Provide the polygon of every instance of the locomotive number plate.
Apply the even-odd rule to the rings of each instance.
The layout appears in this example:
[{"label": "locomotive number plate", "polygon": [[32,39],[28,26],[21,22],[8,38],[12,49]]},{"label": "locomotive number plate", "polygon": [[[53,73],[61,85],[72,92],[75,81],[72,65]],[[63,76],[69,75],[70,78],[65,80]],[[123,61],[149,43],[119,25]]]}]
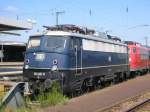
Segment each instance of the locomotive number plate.
[{"label": "locomotive number plate", "polygon": [[34,72],[34,76],[45,76],[45,73],[43,72]]}]

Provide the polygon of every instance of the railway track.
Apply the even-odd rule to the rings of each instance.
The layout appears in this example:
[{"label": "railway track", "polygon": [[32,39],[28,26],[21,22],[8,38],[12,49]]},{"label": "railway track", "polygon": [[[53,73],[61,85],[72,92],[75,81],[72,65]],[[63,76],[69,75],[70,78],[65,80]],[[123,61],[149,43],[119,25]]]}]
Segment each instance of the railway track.
[{"label": "railway track", "polygon": [[21,81],[22,79],[22,71],[14,71],[12,72],[6,72],[0,73],[0,81]]},{"label": "railway track", "polygon": [[[97,112],[143,112],[144,109],[144,112],[150,112],[150,92],[145,92],[143,93],[142,93],[138,95],[134,96],[124,100],[113,105],[100,110],[100,111]],[[147,106],[148,108],[145,107]]]},{"label": "railway track", "polygon": [[5,67],[12,66],[10,67],[19,66],[23,66],[23,62],[0,62],[0,69],[1,67]]},{"label": "railway track", "polygon": [[150,78],[150,74],[142,76],[129,80],[125,81],[125,82],[114,85],[100,90],[94,92],[88,93],[84,95],[70,99],[70,100],[66,105],[60,106],[50,107],[45,109],[44,108],[42,112],[71,112],[69,111],[74,112],[125,112],[132,107],[140,103],[140,102],[150,98],[150,88],[149,84]]},{"label": "railway track", "polygon": [[[127,110],[126,112],[135,112],[140,111],[138,112],[142,111],[150,111],[150,105],[150,99],[147,99],[138,104]],[[149,107],[149,108],[144,108],[147,107]],[[148,109],[149,110],[147,110],[147,109]],[[148,105],[149,105],[149,106],[148,106]]]},{"label": "railway track", "polygon": [[5,80],[14,81],[20,81],[22,78],[22,71],[23,63],[21,62],[1,62],[0,65],[0,81],[7,81]]}]

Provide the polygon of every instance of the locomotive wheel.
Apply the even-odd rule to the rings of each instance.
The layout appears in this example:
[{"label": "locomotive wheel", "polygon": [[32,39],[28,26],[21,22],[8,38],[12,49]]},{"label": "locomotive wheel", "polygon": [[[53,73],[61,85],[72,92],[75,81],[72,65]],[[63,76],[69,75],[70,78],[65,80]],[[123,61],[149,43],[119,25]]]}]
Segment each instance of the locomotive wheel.
[{"label": "locomotive wheel", "polygon": [[85,79],[82,84],[82,85],[81,89],[82,93],[88,93],[89,91],[89,87],[87,85],[87,81]]}]

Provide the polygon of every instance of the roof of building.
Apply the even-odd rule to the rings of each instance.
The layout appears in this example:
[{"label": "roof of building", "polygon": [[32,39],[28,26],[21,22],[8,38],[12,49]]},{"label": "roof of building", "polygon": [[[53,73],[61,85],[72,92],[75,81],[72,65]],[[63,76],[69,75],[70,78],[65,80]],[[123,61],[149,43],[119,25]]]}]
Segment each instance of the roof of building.
[{"label": "roof of building", "polygon": [[20,42],[8,41],[0,41],[0,45],[15,46],[26,46],[26,43]]},{"label": "roof of building", "polygon": [[29,22],[22,21],[18,20],[20,21],[16,20],[12,20],[7,18],[1,17],[0,18],[0,31],[4,31],[17,30],[27,30],[32,29],[32,24],[28,23]]}]

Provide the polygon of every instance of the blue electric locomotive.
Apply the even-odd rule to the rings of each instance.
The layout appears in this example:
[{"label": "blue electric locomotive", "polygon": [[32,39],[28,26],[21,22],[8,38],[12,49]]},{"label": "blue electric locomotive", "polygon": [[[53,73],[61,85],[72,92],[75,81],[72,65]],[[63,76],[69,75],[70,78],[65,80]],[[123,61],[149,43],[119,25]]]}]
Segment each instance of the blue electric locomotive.
[{"label": "blue electric locomotive", "polygon": [[46,33],[31,36],[28,42],[27,49],[25,55],[25,59],[23,73],[24,79],[29,82],[31,88],[35,88],[40,86],[44,89],[48,88],[54,80],[59,82],[64,93],[68,93],[72,92],[77,91],[102,84],[103,82],[115,80],[115,79],[127,77],[129,70],[128,54],[128,50],[127,46],[121,42],[114,39],[108,39],[108,36],[104,34],[99,36],[94,36],[93,34],[94,30],[82,29],[76,26],[69,26],[62,25],[61,27],[55,26],[57,27],[49,27]]}]

